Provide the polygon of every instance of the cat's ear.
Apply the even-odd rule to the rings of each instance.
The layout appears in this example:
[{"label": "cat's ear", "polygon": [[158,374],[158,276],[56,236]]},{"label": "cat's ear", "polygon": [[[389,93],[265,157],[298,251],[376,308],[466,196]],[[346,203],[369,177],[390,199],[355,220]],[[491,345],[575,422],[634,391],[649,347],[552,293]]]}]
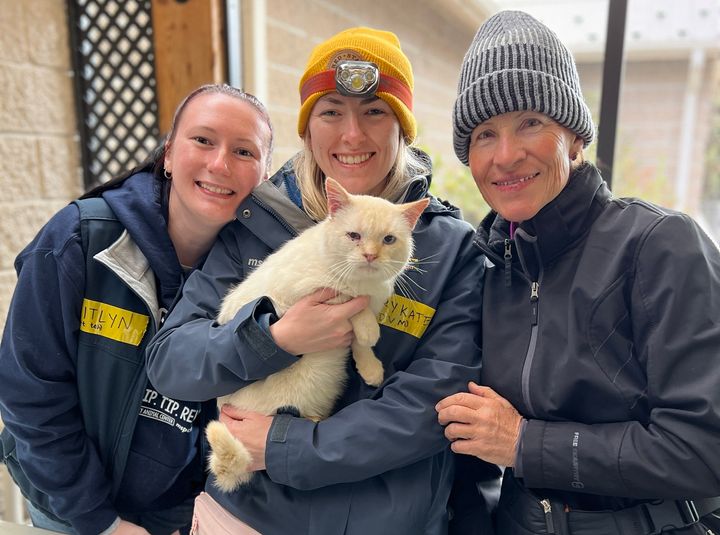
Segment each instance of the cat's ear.
[{"label": "cat's ear", "polygon": [[413,229],[424,210],[430,202],[430,198],[424,198],[417,201],[400,205],[404,217],[408,223],[410,228]]},{"label": "cat's ear", "polygon": [[338,211],[349,204],[350,201],[348,192],[335,180],[330,177],[326,177],[325,186],[328,205],[328,213],[331,217]]}]

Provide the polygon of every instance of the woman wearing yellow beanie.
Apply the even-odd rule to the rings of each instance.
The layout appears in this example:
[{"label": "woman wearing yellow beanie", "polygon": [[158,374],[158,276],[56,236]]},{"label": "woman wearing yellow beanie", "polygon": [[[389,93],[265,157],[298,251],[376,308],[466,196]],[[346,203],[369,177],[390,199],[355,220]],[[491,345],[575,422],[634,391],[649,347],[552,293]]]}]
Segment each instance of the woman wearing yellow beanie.
[{"label": "woman wearing yellow beanie", "polygon": [[[354,193],[370,192],[391,200],[399,199],[415,176],[429,174],[429,158],[408,146],[416,137],[417,127],[412,108],[414,80],[410,62],[401,49],[397,36],[390,32],[361,27],[345,30],[314,48],[299,84],[301,106],[298,119],[298,132],[304,142],[304,150],[295,160],[293,165],[307,212],[317,220],[325,216],[324,176],[336,178]],[[343,178],[352,181],[345,185]]]},{"label": "woman wearing yellow beanie", "polygon": [[210,480],[196,508],[196,534],[218,533],[216,525],[223,517],[232,525],[228,532],[273,534],[444,534],[447,530],[447,503],[453,476],[452,455],[432,409],[439,400],[478,379],[480,360],[478,346],[483,260],[472,243],[473,228],[461,220],[457,211],[429,195],[429,158],[410,146],[417,132],[412,110],[413,78],[411,66],[394,33],[366,28],[351,28],[315,47],[301,80],[298,129],[305,149],[255,190],[238,209],[237,220],[226,227],[200,273],[188,279],[183,295],[149,350],[149,374],[154,385],[164,394],[205,399],[222,396],[294,363],[324,338],[327,348],[346,347],[352,335],[347,319],[366,306],[362,297],[337,306],[323,302],[331,296],[327,290],[311,295],[278,318],[267,298],[245,306],[232,321],[220,326],[214,320],[222,296],[267,256],[295,234],[325,217],[324,181],[330,175],[352,193],[374,195],[402,203],[429,196],[431,201],[413,231],[416,260],[380,314],[381,336],[375,350],[386,372],[379,388],[366,385],[351,365],[347,387],[332,416],[318,423],[286,413],[272,416],[224,408],[220,419],[250,448],[256,475],[234,492],[221,492]]}]

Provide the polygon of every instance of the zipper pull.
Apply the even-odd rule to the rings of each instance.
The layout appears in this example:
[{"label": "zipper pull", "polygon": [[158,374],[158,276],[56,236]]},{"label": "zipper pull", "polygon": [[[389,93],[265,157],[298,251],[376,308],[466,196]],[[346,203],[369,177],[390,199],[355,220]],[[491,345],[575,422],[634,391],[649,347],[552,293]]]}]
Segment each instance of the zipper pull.
[{"label": "zipper pull", "polygon": [[552,508],[549,499],[544,499],[539,501],[543,509],[545,518],[547,533],[550,534],[554,534],[555,532],[553,519],[552,514]]},{"label": "zipper pull", "polygon": [[512,258],[511,243],[511,239],[504,239],[504,263],[505,285],[506,287],[510,287],[512,278],[511,264]]},{"label": "zipper pull", "polygon": [[536,282],[532,282],[531,287],[530,301],[531,305],[531,325],[537,325],[538,321],[538,310],[539,288],[539,283],[535,281]]}]

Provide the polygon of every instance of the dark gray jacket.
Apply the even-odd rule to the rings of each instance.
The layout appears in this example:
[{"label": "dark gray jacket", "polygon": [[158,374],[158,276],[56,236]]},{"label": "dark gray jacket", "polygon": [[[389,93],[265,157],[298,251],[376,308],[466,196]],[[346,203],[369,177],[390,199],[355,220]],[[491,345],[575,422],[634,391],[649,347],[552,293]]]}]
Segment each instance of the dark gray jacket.
[{"label": "dark gray jacket", "polygon": [[[453,473],[450,452],[433,406],[445,396],[467,388],[467,382],[480,378],[479,330],[484,259],[473,242],[473,230],[452,210],[433,198],[414,231],[419,269],[409,271],[411,297],[399,298],[399,305],[387,316],[375,351],[385,364],[386,380],[377,390],[363,383],[352,365],[348,365],[349,383],[334,415],[319,423],[287,415],[275,416],[266,449],[266,471],[256,474],[249,486],[231,494],[222,494],[209,482],[206,490],[227,509],[263,534],[440,534],[446,532],[446,505]],[[232,321],[219,327],[213,320],[223,294],[271,252],[312,222],[287,196],[287,179],[292,195],[297,193],[291,168],[287,166],[270,181],[263,184],[238,208],[238,221],[225,228],[202,270],[189,278],[179,302],[148,350],[149,376],[158,389],[165,394],[201,400],[225,395],[291,364],[297,358],[280,350],[258,324],[258,317],[273,310],[264,298],[245,306]],[[426,195],[427,183],[423,178],[411,188],[408,201]]]},{"label": "dark gray jacket", "polygon": [[716,247],[690,217],[640,201],[614,199],[594,166],[587,164],[574,173],[565,189],[533,218],[520,224],[511,241],[508,222],[493,214],[482,223],[477,240],[493,264],[486,272],[484,301],[483,382],[508,399],[528,421],[521,444],[521,483],[539,496],[553,497],[575,509],[616,509],[654,498],[700,498],[720,495],[720,256]]}]

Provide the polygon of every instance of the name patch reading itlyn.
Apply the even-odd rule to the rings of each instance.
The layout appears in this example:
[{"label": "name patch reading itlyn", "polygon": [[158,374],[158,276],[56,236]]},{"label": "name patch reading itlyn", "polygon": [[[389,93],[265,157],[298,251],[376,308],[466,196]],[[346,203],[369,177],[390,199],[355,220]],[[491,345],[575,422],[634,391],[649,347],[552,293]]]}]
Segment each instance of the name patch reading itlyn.
[{"label": "name patch reading itlyn", "polygon": [[84,299],[82,308],[80,330],[88,333],[97,335],[135,346],[140,344],[145,333],[149,322],[149,316],[88,299]]},{"label": "name patch reading itlyn", "polygon": [[378,317],[378,323],[412,335],[419,338],[423,335],[426,329],[435,313],[435,309],[420,302],[409,299],[405,297],[393,294],[388,300]]}]

